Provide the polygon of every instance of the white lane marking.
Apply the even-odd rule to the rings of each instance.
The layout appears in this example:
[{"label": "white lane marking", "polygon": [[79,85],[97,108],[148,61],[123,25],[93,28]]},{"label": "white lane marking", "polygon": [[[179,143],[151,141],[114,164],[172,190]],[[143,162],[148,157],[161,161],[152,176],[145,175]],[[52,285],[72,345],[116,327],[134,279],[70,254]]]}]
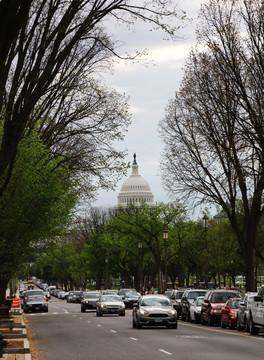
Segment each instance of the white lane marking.
[{"label": "white lane marking", "polygon": [[82,318],[80,317],[80,319],[84,319]]},{"label": "white lane marking", "polygon": [[162,349],[159,349],[160,352],[164,352],[163,353],[168,355],[172,355],[173,354]]},{"label": "white lane marking", "polygon": [[73,317],[76,317],[76,315],[73,315]]},{"label": "white lane marking", "polygon": [[103,326],[99,324],[96,326],[100,327]]},{"label": "white lane marking", "polygon": [[88,320],[87,323],[91,323],[92,322]]},{"label": "white lane marking", "polygon": [[64,313],[70,313],[65,309],[63,309]]},{"label": "white lane marking", "polygon": [[58,312],[53,312],[53,314],[58,314]]},{"label": "white lane marking", "polygon": [[136,341],[139,339],[133,337],[129,337],[129,339]]},{"label": "white lane marking", "polygon": [[110,330],[111,332],[116,333],[116,331],[114,330]]}]

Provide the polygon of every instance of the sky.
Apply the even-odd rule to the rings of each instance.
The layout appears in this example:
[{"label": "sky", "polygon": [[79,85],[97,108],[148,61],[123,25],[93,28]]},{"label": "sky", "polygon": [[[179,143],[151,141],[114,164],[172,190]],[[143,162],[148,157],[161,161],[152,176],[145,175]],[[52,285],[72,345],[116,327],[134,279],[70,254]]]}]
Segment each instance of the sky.
[{"label": "sky", "polygon": [[[139,173],[149,184],[154,196],[154,202],[162,202],[166,203],[175,200],[168,196],[162,185],[160,166],[161,155],[163,148],[161,139],[158,133],[158,123],[165,117],[165,107],[178,89],[183,75],[183,67],[191,47],[196,44],[195,33],[197,13],[200,7],[207,0],[178,0],[178,7],[186,12],[188,17],[193,19],[192,23],[186,24],[184,28],[178,31],[179,40],[173,41],[164,40],[164,34],[160,31],[150,31],[148,25],[138,21],[135,25],[135,30],[130,32],[123,28],[116,28],[116,37],[123,42],[123,53],[138,50],[148,49],[147,65],[143,63],[120,62],[115,65],[113,74],[103,74],[105,84],[130,97],[129,101],[132,123],[128,129],[124,142],[118,144],[118,149],[127,149],[128,155],[124,161],[133,163],[133,154],[136,153]],[[131,173],[131,167],[125,177],[116,184],[116,191],[99,191],[97,199],[91,206],[106,207],[112,207],[117,205],[117,197],[121,189],[121,185]],[[196,218],[199,212],[196,208]]]}]

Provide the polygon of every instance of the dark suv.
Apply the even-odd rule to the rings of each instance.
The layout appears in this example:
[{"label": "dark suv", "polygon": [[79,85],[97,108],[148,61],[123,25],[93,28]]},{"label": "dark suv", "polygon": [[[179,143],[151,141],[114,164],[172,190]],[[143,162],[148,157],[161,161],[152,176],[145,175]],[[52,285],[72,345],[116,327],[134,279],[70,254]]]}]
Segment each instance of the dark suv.
[{"label": "dark suv", "polygon": [[185,321],[187,319],[189,322],[190,318],[190,311],[189,313],[190,307],[190,303],[193,303],[198,296],[205,296],[207,290],[199,289],[186,289],[183,294],[181,300],[181,320]]},{"label": "dark suv", "polygon": [[209,290],[206,294],[203,301],[201,309],[201,323],[211,325],[216,324],[220,324],[221,320],[221,310],[225,303],[231,298],[242,298],[240,292],[235,290],[217,289],[213,290]]}]

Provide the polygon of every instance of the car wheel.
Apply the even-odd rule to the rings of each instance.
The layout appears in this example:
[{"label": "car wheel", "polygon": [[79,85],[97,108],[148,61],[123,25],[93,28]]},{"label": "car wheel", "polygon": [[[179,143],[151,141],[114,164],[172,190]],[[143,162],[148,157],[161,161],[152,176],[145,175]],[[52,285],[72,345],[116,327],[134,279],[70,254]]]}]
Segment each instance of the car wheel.
[{"label": "car wheel", "polygon": [[221,323],[220,324],[221,328],[226,328],[226,324],[224,323],[222,317],[221,319]]},{"label": "car wheel", "polygon": [[228,321],[228,325],[230,329],[233,329],[235,327],[232,325],[231,318],[229,318]]},{"label": "car wheel", "polygon": [[176,324],[174,324],[170,327],[173,329],[177,329],[177,322]]},{"label": "car wheel", "polygon": [[96,316],[102,316],[102,314],[98,312],[96,312]]},{"label": "car wheel", "polygon": [[186,320],[186,316],[182,314],[181,316],[181,320],[184,321]]},{"label": "car wheel", "polygon": [[237,318],[237,331],[243,331],[244,327],[242,326],[241,325],[239,320]]},{"label": "car wheel", "polygon": [[206,321],[204,319],[203,314],[201,314],[201,324],[204,325],[206,324]]},{"label": "car wheel", "polygon": [[133,328],[136,328],[136,323],[133,317],[132,324]]},{"label": "car wheel", "polygon": [[259,331],[259,329],[255,327],[253,322],[252,317],[250,317],[249,322],[249,331],[251,335],[258,335]]},{"label": "car wheel", "polygon": [[125,316],[125,313],[120,313],[119,316]]},{"label": "car wheel", "polygon": [[208,317],[208,325],[211,326],[213,325],[211,320],[211,316],[209,314]]},{"label": "car wheel", "polygon": [[142,325],[139,323],[138,318],[136,324],[137,329],[142,329]]},{"label": "car wheel", "polygon": [[81,308],[81,312],[85,312],[85,309]]},{"label": "car wheel", "polygon": [[189,322],[191,322],[191,318],[190,313],[188,310],[186,320]]}]

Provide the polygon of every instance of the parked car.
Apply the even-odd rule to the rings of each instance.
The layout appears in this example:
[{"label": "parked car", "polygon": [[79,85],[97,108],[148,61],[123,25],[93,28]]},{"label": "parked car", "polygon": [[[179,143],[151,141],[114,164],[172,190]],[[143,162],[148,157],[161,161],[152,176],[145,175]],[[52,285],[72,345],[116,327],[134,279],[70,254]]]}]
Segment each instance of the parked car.
[{"label": "parked car", "polygon": [[96,309],[97,305],[97,302],[100,297],[101,297],[101,293],[99,292],[83,292],[82,296],[81,305],[81,312],[85,312],[86,309]]},{"label": "parked car", "polygon": [[24,307],[24,303],[27,298],[27,297],[32,296],[38,295],[45,296],[44,291],[42,290],[28,290],[24,291],[21,295],[20,293],[21,305],[22,310]]},{"label": "parked car", "polygon": [[102,295],[118,295],[119,291],[116,289],[108,289],[106,290],[102,290]]},{"label": "parked car", "polygon": [[71,298],[71,302],[74,303],[81,303],[81,302],[83,291],[74,291],[74,292]]},{"label": "parked car", "polygon": [[193,321],[196,323],[200,323],[201,321],[201,306],[203,302],[204,296],[200,296],[196,298],[195,301],[190,303],[190,311],[189,309],[190,315],[190,319],[191,323]]},{"label": "parked car", "polygon": [[134,328],[140,329],[144,326],[165,326],[169,328],[177,328],[177,311],[174,309],[170,300],[167,296],[163,295],[145,295],[140,297],[138,303],[134,304],[133,308],[132,317],[132,324]]},{"label": "parked car", "polygon": [[117,314],[120,316],[125,316],[125,305],[122,299],[119,295],[102,295],[97,302],[96,313],[97,316],[101,316],[104,314]]},{"label": "parked car", "polygon": [[59,299],[64,300],[66,295],[66,292],[64,291],[60,291],[59,293],[58,291],[57,298]]},{"label": "parked car", "polygon": [[31,311],[41,311],[48,312],[48,303],[45,296],[41,295],[33,295],[29,296],[25,299],[23,307],[25,313],[27,313]]},{"label": "parked car", "polygon": [[190,321],[190,304],[194,302],[196,298],[201,296],[205,296],[207,290],[201,289],[186,289],[183,294],[181,300],[181,320],[185,321],[186,320]]},{"label": "parked car", "polygon": [[232,329],[237,326],[237,313],[239,305],[242,299],[240,298],[230,298],[221,309],[221,327],[224,328],[227,326],[231,329]]},{"label": "parked car", "polygon": [[254,299],[254,296],[258,293],[247,292],[249,293],[246,293],[243,299],[244,300],[240,302],[237,313],[237,330],[239,331],[246,330],[248,333],[249,331],[249,314],[248,305],[250,302],[250,301]]},{"label": "parked car", "polygon": [[220,324],[221,320],[222,308],[229,298],[238,298],[242,299],[240,292],[232,290],[220,289],[213,289],[215,290],[210,290],[206,293],[202,304],[201,313],[201,321],[202,325],[207,324],[210,326],[214,324]]},{"label": "parked car", "polygon": [[69,292],[66,299],[67,299],[67,303],[71,303],[72,301],[72,297],[74,293],[74,291],[69,291]]},{"label": "parked car", "polygon": [[178,320],[181,315],[181,299],[185,290],[186,289],[174,289],[172,293],[171,294],[170,298],[173,306],[177,311],[177,312]]},{"label": "parked car", "polygon": [[139,301],[137,300],[140,298],[141,294],[135,291],[131,291],[133,292],[129,292],[124,295],[123,300],[125,304],[126,308],[133,308],[133,304]]}]

